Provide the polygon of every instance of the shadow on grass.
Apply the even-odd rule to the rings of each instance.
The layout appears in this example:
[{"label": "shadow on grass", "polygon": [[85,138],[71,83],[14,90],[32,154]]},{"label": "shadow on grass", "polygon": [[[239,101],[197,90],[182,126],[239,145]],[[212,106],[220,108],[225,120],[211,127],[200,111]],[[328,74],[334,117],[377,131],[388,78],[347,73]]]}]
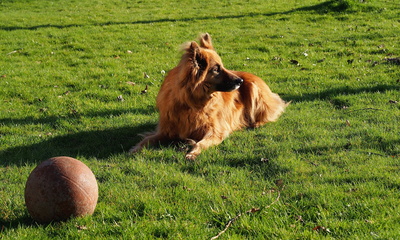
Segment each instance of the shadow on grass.
[{"label": "shadow on grass", "polygon": [[5,166],[12,165],[16,165],[21,166],[27,163],[38,163],[51,157],[60,156],[68,156],[72,157],[83,156],[86,158],[90,158],[95,157],[99,159],[107,158],[111,155],[126,152],[132,146],[140,140],[140,137],[136,134],[152,130],[155,128],[154,124],[146,124],[133,127],[126,127],[94,131],[84,131],[72,134],[62,136],[50,137],[42,142],[26,146],[12,147],[0,152],[1,165]]},{"label": "shadow on grass", "polygon": [[264,16],[268,17],[271,16],[288,14],[296,12],[314,12],[320,14],[325,14],[330,12],[335,13],[345,12],[346,11],[351,10],[352,6],[347,3],[350,1],[342,0],[331,0],[314,5],[305,7],[296,8],[288,11],[268,13],[252,13],[236,15],[217,16],[195,17],[175,19],[166,18],[162,19],[147,20],[143,20],[128,22],[117,22],[111,21],[102,23],[88,24],[68,24],[64,25],[46,24],[34,26],[23,27],[1,26],[0,27],[1,30],[13,31],[16,30],[36,30],[42,28],[55,28],[62,29],[74,27],[93,26],[123,25],[130,24],[149,24],[171,22],[189,22],[203,20],[235,19],[239,18],[259,16]]},{"label": "shadow on grass", "polygon": [[[99,159],[106,158],[113,154],[122,153],[138,142],[142,138],[137,134],[156,129],[154,123],[150,123],[129,127],[113,128],[109,129],[84,131],[60,136],[54,136],[44,137],[42,142],[24,146],[10,147],[0,152],[0,166],[16,165],[21,166],[27,163],[38,163],[51,157],[60,156],[68,156],[72,157],[83,156],[87,158],[95,157]],[[90,112],[83,114],[72,114],[64,116],[48,116],[40,118],[35,118],[30,116],[23,118],[4,118],[0,119],[0,124],[5,125],[14,125],[37,124],[49,125],[56,128],[60,121],[67,121],[72,123],[82,117],[89,118],[98,118],[117,117],[123,114],[130,113],[134,113],[147,115],[152,113],[154,109],[133,109],[127,110],[123,109],[121,110],[113,110]]]},{"label": "shadow on grass", "polygon": [[155,112],[155,107],[151,106],[152,107],[137,109],[119,109],[100,111],[93,111],[82,113],[73,113],[67,114],[63,116],[45,116],[40,118],[29,116],[22,118],[0,118],[0,124],[7,125],[14,125],[35,124],[44,124],[52,126],[52,125],[56,125],[58,121],[63,120],[68,120],[79,119],[80,117],[93,118],[104,118],[117,117],[124,114],[138,114],[149,115]]},{"label": "shadow on grass", "polygon": [[39,225],[27,214],[24,215],[24,216],[17,218],[11,221],[5,219],[1,217],[0,220],[0,227],[1,225],[3,229],[0,232],[9,230],[10,229],[16,229],[20,227],[24,228],[27,227],[33,227]]},{"label": "shadow on grass", "polygon": [[380,93],[393,90],[400,91],[400,86],[392,85],[381,84],[376,86],[370,87],[354,88],[344,87],[334,88],[319,92],[302,94],[303,95],[295,95],[285,94],[283,97],[288,101],[301,102],[306,101],[321,100],[325,100],[330,99],[339,95],[352,95],[362,93],[375,93],[380,92]]}]

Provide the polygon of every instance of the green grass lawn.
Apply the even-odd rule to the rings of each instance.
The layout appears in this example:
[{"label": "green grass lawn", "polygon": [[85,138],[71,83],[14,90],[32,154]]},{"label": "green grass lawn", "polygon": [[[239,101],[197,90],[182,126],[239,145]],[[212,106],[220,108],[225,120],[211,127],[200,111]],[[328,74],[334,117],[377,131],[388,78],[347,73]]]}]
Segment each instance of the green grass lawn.
[{"label": "green grass lawn", "polygon": [[[400,62],[400,4],[394,0],[359,1],[347,0],[266,1],[262,0],[198,1],[187,0],[167,2],[159,0],[144,1],[66,0],[48,1],[0,0],[0,239],[210,239],[220,233],[219,239],[398,239],[400,235]],[[220,145],[204,151],[195,162],[185,161],[184,151],[178,147],[151,148],[131,156],[127,154],[128,149],[140,140],[137,134],[154,129],[158,116],[155,106],[155,98],[166,72],[179,62],[181,44],[195,39],[205,31],[212,35],[216,49],[228,69],[247,71],[262,77],[274,91],[291,104],[279,120],[258,129],[235,132]],[[24,202],[24,189],[27,178],[35,166],[47,158],[64,155],[79,159],[93,170],[99,185],[99,201],[93,216],[40,226],[30,218]],[[236,216],[236,221],[223,231],[227,223]]]}]

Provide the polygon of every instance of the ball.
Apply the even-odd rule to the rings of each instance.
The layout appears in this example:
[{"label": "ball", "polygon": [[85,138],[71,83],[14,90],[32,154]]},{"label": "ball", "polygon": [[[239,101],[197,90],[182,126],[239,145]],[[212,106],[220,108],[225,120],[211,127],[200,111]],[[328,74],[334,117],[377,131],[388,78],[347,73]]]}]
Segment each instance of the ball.
[{"label": "ball", "polygon": [[37,166],[30,174],[26,183],[25,190],[25,202],[29,213],[34,220],[40,223],[49,223],[53,221],[62,221],[67,220],[72,217],[78,217],[93,214],[98,200],[98,187],[96,179],[93,173],[85,164],[78,160],[70,157],[61,156],[48,159]]}]

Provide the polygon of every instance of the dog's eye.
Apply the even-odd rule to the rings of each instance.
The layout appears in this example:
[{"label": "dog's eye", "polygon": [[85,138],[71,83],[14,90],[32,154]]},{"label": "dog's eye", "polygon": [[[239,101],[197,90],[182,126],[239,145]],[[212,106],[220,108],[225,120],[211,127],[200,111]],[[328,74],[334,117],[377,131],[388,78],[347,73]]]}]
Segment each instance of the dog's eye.
[{"label": "dog's eye", "polygon": [[215,74],[219,74],[220,72],[220,67],[221,66],[218,65],[214,66],[212,70]]}]

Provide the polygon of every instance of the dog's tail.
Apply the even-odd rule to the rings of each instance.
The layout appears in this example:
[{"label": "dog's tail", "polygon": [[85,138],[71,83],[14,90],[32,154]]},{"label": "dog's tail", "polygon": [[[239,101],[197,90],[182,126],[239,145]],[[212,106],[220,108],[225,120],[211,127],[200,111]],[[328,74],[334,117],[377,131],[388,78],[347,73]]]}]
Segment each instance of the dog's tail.
[{"label": "dog's tail", "polygon": [[243,72],[234,72],[235,74],[244,79],[244,83],[242,85],[239,89],[241,93],[245,107],[245,117],[248,127],[258,127],[268,122],[273,122],[277,120],[284,111],[285,109],[291,102],[287,103],[277,94],[272,92],[268,86],[262,79],[252,74]]},{"label": "dog's tail", "polygon": [[289,101],[288,103],[281,99],[279,95],[271,92],[267,99],[265,100],[266,112],[266,118],[268,122],[273,122],[277,120],[284,111],[286,107],[291,103]]}]

